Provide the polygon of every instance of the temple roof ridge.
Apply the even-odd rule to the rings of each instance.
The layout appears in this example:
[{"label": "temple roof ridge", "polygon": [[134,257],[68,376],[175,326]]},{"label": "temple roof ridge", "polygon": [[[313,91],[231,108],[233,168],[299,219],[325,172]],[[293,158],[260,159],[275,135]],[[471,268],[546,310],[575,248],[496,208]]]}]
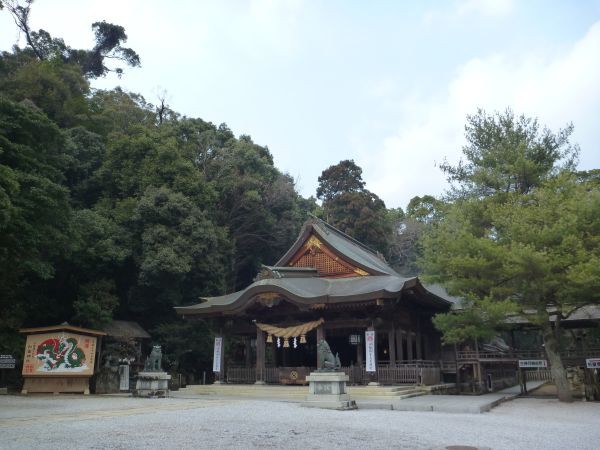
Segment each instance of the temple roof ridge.
[{"label": "temple roof ridge", "polygon": [[386,262],[382,255],[359,241],[343,232],[325,221],[309,213],[309,218],[304,224],[295,242],[290,248],[274,265],[277,266],[284,266],[288,265],[291,259],[312,234],[324,242],[326,246],[344,260],[360,269],[365,271],[370,275],[398,275],[396,271]]},{"label": "temple roof ridge", "polygon": [[376,256],[383,261],[387,262],[382,254],[378,250],[373,249],[362,242],[358,240],[344,232],[322,219],[316,216],[311,213],[308,213],[309,217],[310,217],[316,222],[323,225],[328,229],[333,231],[341,235],[348,240],[361,247],[365,250],[371,253]]}]

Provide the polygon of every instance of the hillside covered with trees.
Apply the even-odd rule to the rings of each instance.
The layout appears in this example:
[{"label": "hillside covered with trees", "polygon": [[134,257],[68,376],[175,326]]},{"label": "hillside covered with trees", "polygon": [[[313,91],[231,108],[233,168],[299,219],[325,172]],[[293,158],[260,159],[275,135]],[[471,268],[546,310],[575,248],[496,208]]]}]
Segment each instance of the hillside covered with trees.
[{"label": "hillside covered with trees", "polygon": [[[170,349],[169,342],[202,342],[209,330],[203,325],[191,326],[176,319],[172,306],[196,303],[199,297],[232,292],[249,284],[263,265],[275,262],[291,245],[309,212],[320,215],[323,211],[314,198],[304,199],[297,193],[292,177],[276,168],[269,148],[254,143],[250,136],[237,136],[224,124],[217,125],[173,111],[161,98],[155,106],[138,94],[119,89],[105,90],[92,89],[89,82],[112,71],[124,76],[140,64],[141,57],[125,46],[127,35],[122,27],[101,21],[91,25],[97,44],[91,49],[75,49],[43,30],[30,30],[28,20],[31,2],[4,2],[4,14],[11,13],[27,41],[25,46],[0,53],[0,351],[18,354],[23,350],[18,328],[67,322],[99,329],[114,318],[137,320]],[[388,238],[404,215],[401,210],[388,211],[382,201],[364,188],[360,169],[351,161],[344,161],[356,167],[353,177],[360,189],[341,184],[325,198],[324,207],[334,224],[386,254]],[[336,170],[324,172],[322,184],[335,183]],[[113,58],[126,68],[115,68]]]}]

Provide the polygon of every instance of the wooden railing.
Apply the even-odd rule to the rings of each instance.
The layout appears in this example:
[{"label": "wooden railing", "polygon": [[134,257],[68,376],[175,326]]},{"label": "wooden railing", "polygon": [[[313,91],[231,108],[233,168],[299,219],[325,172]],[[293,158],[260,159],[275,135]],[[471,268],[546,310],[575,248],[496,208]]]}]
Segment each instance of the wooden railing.
[{"label": "wooden railing", "polygon": [[524,370],[526,381],[552,381],[551,369],[538,369],[536,370]]},{"label": "wooden railing", "polygon": [[408,363],[386,364],[377,364],[377,373],[367,372],[365,366],[356,366],[342,367],[342,369],[349,377],[349,384],[366,384],[372,381],[376,381],[382,384],[420,384],[431,385],[441,383],[441,373],[438,361],[426,361],[422,360]]},{"label": "wooden railing", "polygon": [[456,370],[456,362],[454,361],[441,361],[440,363],[440,367],[443,373],[444,372],[455,372]]},{"label": "wooden railing", "polygon": [[[350,384],[366,384],[372,381],[377,381],[382,384],[420,384],[431,385],[440,383],[441,377],[440,363],[436,361],[426,361],[422,360],[407,363],[387,364],[377,364],[377,373],[367,372],[365,366],[350,366],[342,367],[341,370],[348,375]],[[231,383],[251,384],[261,379],[267,383],[274,384],[280,383],[280,368],[274,367],[267,367],[259,371],[254,367],[248,367],[228,366],[226,374],[226,382]]]},{"label": "wooden railing", "polygon": [[392,384],[396,383],[405,384],[417,384],[419,381],[419,367],[415,364],[400,364],[402,365],[380,366],[377,367],[377,379],[380,384]]},{"label": "wooden railing", "polygon": [[248,384],[253,383],[257,380],[256,373],[256,367],[227,367],[226,378],[227,383],[237,383]]},{"label": "wooden railing", "polygon": [[496,360],[500,359],[505,360],[532,359],[540,359],[544,357],[544,353],[539,351],[518,351],[508,352],[468,351],[459,351],[457,354],[457,360],[461,361],[476,360]]},{"label": "wooden railing", "polygon": [[[534,359],[547,359],[546,355],[544,351],[534,350],[520,351],[522,350],[516,350],[507,352],[467,351],[461,351],[457,352],[457,361],[470,361],[503,360]],[[563,360],[581,360],[587,358],[591,358],[600,357],[600,348],[590,348],[592,349],[580,350],[566,350],[559,352]]]}]

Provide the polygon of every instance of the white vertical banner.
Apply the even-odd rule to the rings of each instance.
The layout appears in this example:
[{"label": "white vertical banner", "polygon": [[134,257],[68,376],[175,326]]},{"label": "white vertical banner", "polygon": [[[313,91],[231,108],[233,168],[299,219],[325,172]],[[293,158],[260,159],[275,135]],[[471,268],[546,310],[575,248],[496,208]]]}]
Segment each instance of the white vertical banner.
[{"label": "white vertical banner", "polygon": [[365,332],[366,359],[366,372],[376,372],[375,341],[375,330],[370,330]]},{"label": "white vertical banner", "polygon": [[220,372],[221,370],[221,365],[222,343],[222,337],[216,337],[215,340],[214,344],[213,365],[213,372]]}]

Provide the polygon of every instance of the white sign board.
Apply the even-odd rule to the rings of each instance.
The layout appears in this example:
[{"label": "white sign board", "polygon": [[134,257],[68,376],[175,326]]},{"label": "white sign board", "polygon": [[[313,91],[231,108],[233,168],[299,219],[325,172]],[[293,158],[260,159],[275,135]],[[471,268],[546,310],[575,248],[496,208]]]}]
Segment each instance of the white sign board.
[{"label": "white sign board", "polygon": [[0,355],[0,369],[14,369],[16,365],[16,359],[11,355]]},{"label": "white sign board", "polygon": [[519,360],[519,367],[522,368],[546,368],[548,367],[547,362],[546,360]]},{"label": "white sign board", "polygon": [[222,344],[222,337],[216,337],[215,340],[214,344],[213,365],[213,372],[220,372],[221,370],[221,366]]},{"label": "white sign board", "polygon": [[587,368],[600,369],[600,358],[593,358],[589,359],[590,358],[586,359],[586,366]]},{"label": "white sign board", "polygon": [[375,331],[366,331],[365,334],[366,356],[366,372],[376,372],[375,339]]},{"label": "white sign board", "polygon": [[126,364],[119,365],[120,392],[121,391],[129,391],[129,372],[130,366]]}]

